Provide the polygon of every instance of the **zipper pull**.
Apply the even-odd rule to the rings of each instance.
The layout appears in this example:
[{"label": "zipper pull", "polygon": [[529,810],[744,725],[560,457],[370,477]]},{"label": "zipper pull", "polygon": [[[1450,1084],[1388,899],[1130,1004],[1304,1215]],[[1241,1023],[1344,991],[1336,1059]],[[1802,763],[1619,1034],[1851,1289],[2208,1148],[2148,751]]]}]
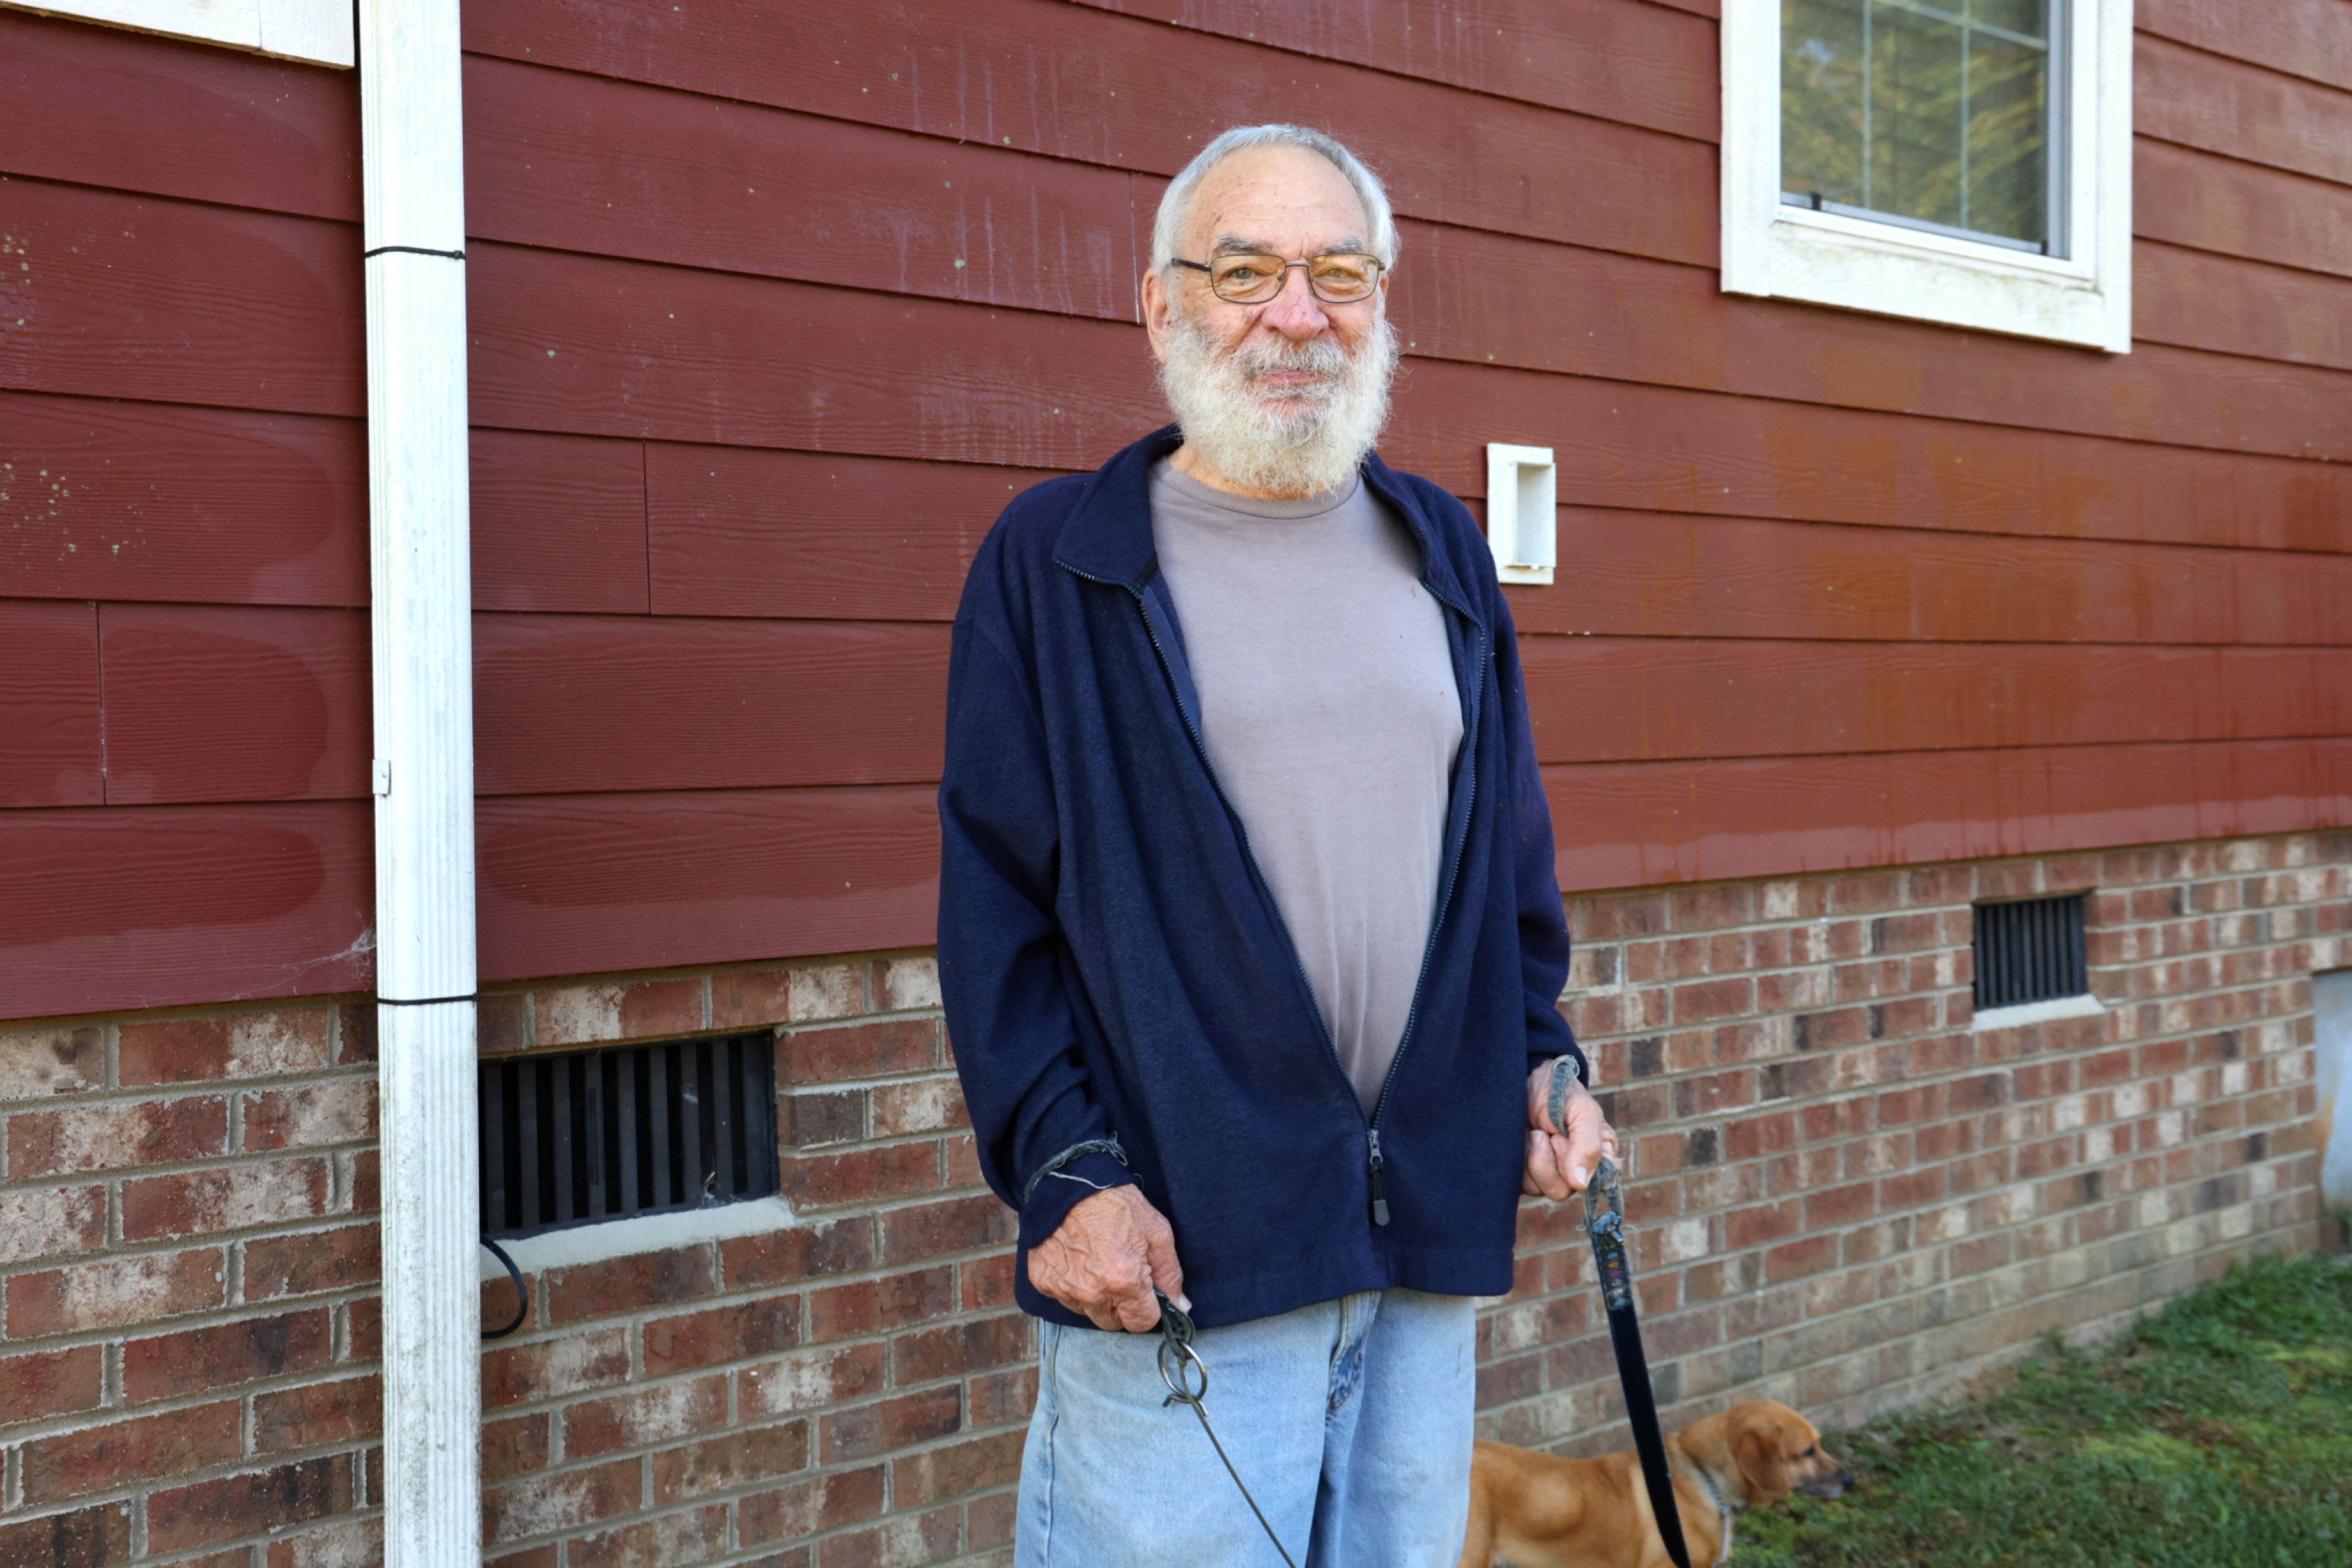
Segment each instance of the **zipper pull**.
[{"label": "zipper pull", "polygon": [[1376,1127],[1368,1130],[1369,1145],[1368,1173],[1369,1176],[1372,1222],[1377,1226],[1386,1227],[1390,1222],[1390,1209],[1383,1194],[1383,1158],[1381,1149],[1380,1134]]}]

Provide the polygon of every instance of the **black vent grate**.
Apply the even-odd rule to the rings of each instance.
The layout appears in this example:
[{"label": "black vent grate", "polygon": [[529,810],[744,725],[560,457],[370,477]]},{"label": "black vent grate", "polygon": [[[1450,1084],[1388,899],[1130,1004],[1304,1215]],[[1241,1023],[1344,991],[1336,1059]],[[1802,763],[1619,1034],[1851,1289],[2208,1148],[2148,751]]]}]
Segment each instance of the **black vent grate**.
[{"label": "black vent grate", "polygon": [[482,1061],[479,1070],[480,1229],[488,1237],[515,1237],[631,1216],[684,1210],[770,1196],[777,1191],[772,1036],[764,1032]]},{"label": "black vent grate", "polygon": [[2088,991],[2084,933],[2084,894],[2059,897],[1982,904],[1974,906],[1974,1007],[1981,1010],[2083,995]]}]

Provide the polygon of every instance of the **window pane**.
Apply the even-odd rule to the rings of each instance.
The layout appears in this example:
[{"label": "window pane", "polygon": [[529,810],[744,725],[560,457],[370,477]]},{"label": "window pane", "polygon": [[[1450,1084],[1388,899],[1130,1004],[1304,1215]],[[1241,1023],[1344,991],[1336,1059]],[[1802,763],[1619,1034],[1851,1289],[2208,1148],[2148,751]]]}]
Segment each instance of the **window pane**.
[{"label": "window pane", "polygon": [[2001,28],[2038,38],[2046,37],[2046,0],[1970,0],[1968,9],[1969,19],[1978,25]]},{"label": "window pane", "polygon": [[1952,226],[1963,226],[1961,94],[1964,31],[1954,22],[1873,0],[1869,61],[1872,131],[1868,152],[1871,199],[1865,204],[1874,210]]},{"label": "window pane", "polygon": [[1782,35],[1782,189],[1853,206],[1867,206],[1863,186],[1864,134],[1863,38],[1864,0],[1784,0]]},{"label": "window pane", "polygon": [[1791,196],[2041,246],[2049,237],[2050,0],[1782,0],[1782,189]]},{"label": "window pane", "polygon": [[2037,242],[2048,237],[2048,49],[2022,45],[1992,34],[1979,32],[1972,37],[1969,76],[1968,213],[1963,227]]}]

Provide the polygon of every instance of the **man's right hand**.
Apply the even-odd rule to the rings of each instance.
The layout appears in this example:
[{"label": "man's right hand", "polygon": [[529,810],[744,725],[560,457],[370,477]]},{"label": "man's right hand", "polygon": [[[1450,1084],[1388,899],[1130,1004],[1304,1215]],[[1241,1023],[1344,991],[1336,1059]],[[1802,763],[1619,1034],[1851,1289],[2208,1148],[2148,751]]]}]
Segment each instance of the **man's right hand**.
[{"label": "man's right hand", "polygon": [[1026,1261],[1030,1281],[1038,1291],[1087,1317],[1098,1328],[1139,1333],[1157,1327],[1160,1314],[1154,1288],[1188,1312],[1171,1226],[1134,1185],[1124,1185],[1097,1192],[1076,1205],[1050,1237],[1031,1249]]}]

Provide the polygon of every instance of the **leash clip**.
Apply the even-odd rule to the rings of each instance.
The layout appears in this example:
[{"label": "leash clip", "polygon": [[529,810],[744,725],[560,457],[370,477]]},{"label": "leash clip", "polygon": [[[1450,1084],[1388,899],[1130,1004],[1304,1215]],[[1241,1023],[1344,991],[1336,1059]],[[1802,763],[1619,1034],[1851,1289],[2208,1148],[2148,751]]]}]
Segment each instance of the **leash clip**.
[{"label": "leash clip", "polygon": [[1631,1307],[1632,1286],[1622,1207],[1622,1168],[1605,1155],[1600,1161],[1583,1194],[1586,1218],[1584,1225],[1592,1243],[1604,1307],[1611,1311]]},{"label": "leash clip", "polygon": [[1170,1393],[1162,1406],[1181,1403],[1201,1411],[1209,1379],[1205,1364],[1192,1345],[1195,1332],[1192,1320],[1163,1293],[1154,1291],[1160,1308],[1160,1331],[1162,1338],[1157,1355],[1159,1372]]},{"label": "leash clip", "polygon": [[1604,1155],[1601,1157],[1582,1194],[1585,1215],[1585,1228],[1591,1233],[1619,1234],[1622,1222],[1623,1209],[1622,1168],[1614,1159]]}]

